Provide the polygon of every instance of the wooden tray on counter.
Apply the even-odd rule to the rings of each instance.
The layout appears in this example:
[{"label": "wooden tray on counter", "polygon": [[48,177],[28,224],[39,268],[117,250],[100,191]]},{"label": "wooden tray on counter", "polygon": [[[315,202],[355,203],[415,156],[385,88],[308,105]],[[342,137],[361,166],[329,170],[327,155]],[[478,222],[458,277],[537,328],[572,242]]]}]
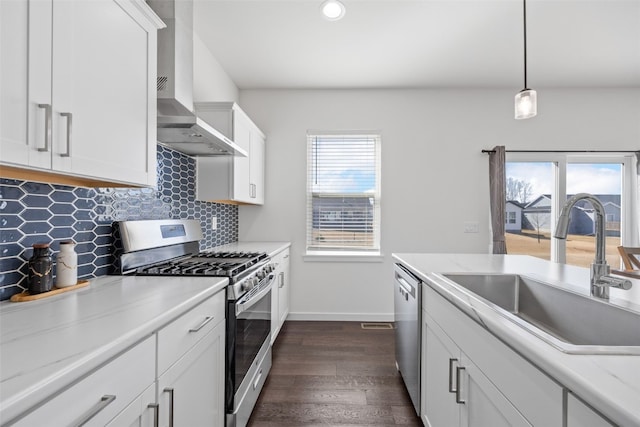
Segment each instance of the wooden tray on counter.
[{"label": "wooden tray on counter", "polygon": [[36,300],[44,298],[49,297],[81,288],[85,287],[89,285],[89,280],[79,280],[77,284],[71,286],[60,288],[55,287],[50,291],[32,295],[26,290],[21,293],[15,294],[10,298],[10,301],[15,302],[23,302]]}]

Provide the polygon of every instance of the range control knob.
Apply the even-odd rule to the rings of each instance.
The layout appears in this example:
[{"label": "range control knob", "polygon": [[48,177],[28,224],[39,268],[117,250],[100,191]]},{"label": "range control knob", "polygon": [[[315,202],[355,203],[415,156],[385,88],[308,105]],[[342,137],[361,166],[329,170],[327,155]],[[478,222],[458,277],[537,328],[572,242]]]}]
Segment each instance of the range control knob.
[{"label": "range control knob", "polygon": [[265,279],[263,278],[267,275],[266,274],[265,270],[261,270],[256,273],[257,278],[260,280]]},{"label": "range control knob", "polygon": [[248,280],[247,280],[243,282],[240,287],[242,292],[243,292],[247,291],[251,289],[251,285]]},{"label": "range control knob", "polygon": [[267,272],[265,273],[269,273],[273,271],[274,269],[273,265],[271,264],[267,264],[264,269]]}]

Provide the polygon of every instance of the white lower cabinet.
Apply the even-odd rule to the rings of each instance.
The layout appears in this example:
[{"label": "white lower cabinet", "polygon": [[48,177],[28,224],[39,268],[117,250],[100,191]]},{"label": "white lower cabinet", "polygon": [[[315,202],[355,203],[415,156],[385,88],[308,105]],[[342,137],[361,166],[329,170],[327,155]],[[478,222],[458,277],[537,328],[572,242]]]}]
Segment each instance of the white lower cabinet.
[{"label": "white lower cabinet", "polygon": [[571,393],[569,391],[567,399],[567,422],[566,427],[611,427],[615,425],[601,416]]},{"label": "white lower cabinet", "polygon": [[189,311],[158,331],[158,359],[157,399],[160,415],[160,426],[196,426],[223,427],[225,423],[224,391],[225,379],[225,291],[221,291]]},{"label": "white lower cabinet", "polygon": [[160,426],[202,426],[221,427],[225,425],[224,389],[225,350],[224,352],[225,323],[221,322],[163,374],[158,378],[158,394],[157,398],[160,408]]},{"label": "white lower cabinet", "polygon": [[103,426],[124,427],[190,426],[225,427],[224,389],[225,385],[225,291],[222,290],[169,323],[141,342],[94,371],[70,387],[58,393],[17,421],[14,425],[27,427],[40,426]]},{"label": "white lower cabinet", "polygon": [[271,300],[272,304],[271,329],[271,343],[273,344],[277,336],[289,313],[290,289],[290,250],[287,248],[272,257],[272,261],[276,266],[274,272],[276,275],[276,280],[272,289],[272,296]]},{"label": "white lower cabinet", "polygon": [[531,425],[468,357],[451,340],[425,312],[423,316],[423,339],[425,350],[423,358],[424,380],[428,382],[423,394],[423,421],[430,427],[444,426],[490,426],[495,427],[506,426],[527,426]]},{"label": "white lower cabinet", "polygon": [[422,355],[422,392],[421,413],[424,424],[431,427],[444,426],[460,426],[460,408],[455,398],[455,386],[453,376],[455,364],[460,358],[460,350],[439,328],[423,310],[422,341],[423,350]]},{"label": "white lower cabinet", "polygon": [[[73,425],[96,426],[104,426],[131,404],[135,404],[144,390],[153,389],[155,370],[155,352],[156,344],[155,335],[148,338],[106,364],[69,388],[61,392],[18,421],[14,426],[69,426]],[[114,425],[135,425],[136,418],[140,420],[149,415],[142,407],[155,401],[152,394],[146,402],[140,401],[140,406],[132,412],[127,412],[128,419],[124,423],[124,416],[120,418],[123,422]]]},{"label": "white lower cabinet", "polygon": [[431,427],[474,426],[563,426],[563,391],[562,387],[467,316],[427,285],[423,285],[422,364],[422,393],[421,411],[424,424]]}]

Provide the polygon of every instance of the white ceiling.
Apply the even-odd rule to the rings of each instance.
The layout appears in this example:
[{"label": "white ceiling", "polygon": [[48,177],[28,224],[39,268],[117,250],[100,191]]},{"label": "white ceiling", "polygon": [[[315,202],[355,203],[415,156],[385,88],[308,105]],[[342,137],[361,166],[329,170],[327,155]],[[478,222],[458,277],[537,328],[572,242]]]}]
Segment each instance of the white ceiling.
[{"label": "white ceiling", "polygon": [[[327,21],[320,16],[320,0],[194,0],[194,30],[240,89],[271,88],[523,88],[523,22],[521,0],[342,0],[347,9],[345,17],[337,22]],[[640,87],[640,0],[527,0],[528,86],[532,88],[551,87]]]}]

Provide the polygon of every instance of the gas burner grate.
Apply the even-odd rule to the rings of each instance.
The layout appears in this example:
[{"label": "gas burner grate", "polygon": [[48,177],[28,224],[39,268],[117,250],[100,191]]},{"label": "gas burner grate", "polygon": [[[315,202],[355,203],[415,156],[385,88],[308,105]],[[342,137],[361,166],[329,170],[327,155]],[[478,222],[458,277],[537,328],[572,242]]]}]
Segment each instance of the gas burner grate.
[{"label": "gas burner grate", "polygon": [[169,275],[202,276],[233,277],[249,269],[256,264],[261,261],[268,258],[267,253],[237,252],[213,252],[209,251],[191,255],[154,265],[141,267],[135,272],[139,275]]}]

